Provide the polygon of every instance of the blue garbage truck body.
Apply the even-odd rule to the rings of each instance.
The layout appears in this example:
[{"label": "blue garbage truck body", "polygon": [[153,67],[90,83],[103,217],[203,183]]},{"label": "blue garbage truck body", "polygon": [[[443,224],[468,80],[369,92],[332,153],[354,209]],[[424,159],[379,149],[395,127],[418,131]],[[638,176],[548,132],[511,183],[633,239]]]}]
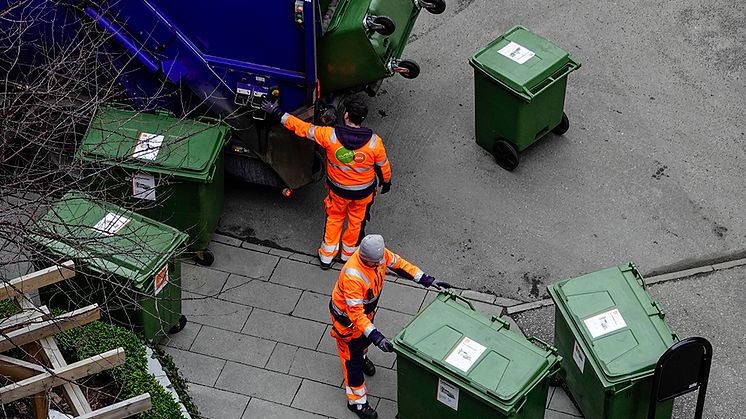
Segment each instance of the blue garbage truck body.
[{"label": "blue garbage truck body", "polygon": [[[12,20],[34,15],[45,16],[43,25],[30,26],[22,36],[30,38],[48,38],[53,42],[66,42],[67,34],[76,30],[76,25],[94,22],[96,30],[106,37],[104,52],[115,51],[120,53],[114,61],[118,79],[132,104],[141,111],[165,109],[179,116],[194,117],[202,115],[218,116],[230,124],[234,130],[227,150],[226,171],[246,181],[294,189],[318,179],[323,169],[322,156],[311,142],[300,140],[268,119],[259,108],[263,100],[278,100],[283,108],[306,120],[332,125],[340,112],[343,99],[350,94],[362,91],[374,94],[382,78],[400,72],[406,77],[416,76],[420,69],[411,61],[401,59],[401,50],[422,7],[439,14],[445,6],[442,0],[156,0],[76,1],[28,0],[19,2],[0,0],[3,27]],[[32,64],[41,58],[28,50],[23,59]],[[319,50],[326,46],[325,62],[318,62]],[[337,39],[354,39],[362,45],[348,42],[335,43]],[[384,16],[388,8],[401,16]],[[367,50],[372,57],[357,58]],[[351,50],[335,51],[339,45]],[[335,87],[325,92],[324,84]]]}]

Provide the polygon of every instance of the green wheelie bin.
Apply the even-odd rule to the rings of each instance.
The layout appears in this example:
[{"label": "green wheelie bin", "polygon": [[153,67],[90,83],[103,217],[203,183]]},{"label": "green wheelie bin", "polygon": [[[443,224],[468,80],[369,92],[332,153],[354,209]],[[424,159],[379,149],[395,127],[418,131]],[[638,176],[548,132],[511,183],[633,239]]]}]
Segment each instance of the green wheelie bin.
[{"label": "green wheelie bin", "polygon": [[561,135],[569,129],[569,120],[563,110],[568,74],[579,68],[580,64],[572,59],[568,53],[552,43],[521,26],[515,26],[472,56],[469,61],[475,72],[475,135],[477,144],[493,154],[498,164],[506,170],[514,170],[519,164],[519,153],[550,132]]},{"label": "green wheelie bin", "polygon": [[488,318],[476,311],[469,301],[449,292],[441,292],[432,303],[418,313],[392,341],[397,355],[398,401],[398,419],[483,418],[543,418],[547,399],[549,380],[559,369],[560,359],[554,348],[537,340],[544,348],[538,347],[522,336],[510,330],[510,325],[497,317]]},{"label": "green wheelie bin", "polygon": [[164,224],[106,202],[93,199],[81,193],[69,192],[57,201],[32,229],[28,237],[40,250],[35,258],[40,267],[70,259],[76,263],[76,278],[40,289],[41,300],[47,305],[70,310],[95,303],[99,304],[103,319],[138,330],[146,340],[156,342],[169,333],[180,331],[187,322],[181,311],[181,267],[179,257],[188,238],[186,234]]},{"label": "green wheelie bin", "polygon": [[400,58],[421,9],[423,8],[435,14],[442,13],[446,6],[444,0],[332,0],[326,8],[326,15],[323,20],[327,22],[325,31],[318,43],[318,77],[323,91],[334,91],[371,85],[398,72],[406,78],[416,78],[421,70],[415,61]]},{"label": "green wheelie bin", "polygon": [[[663,311],[646,291],[644,280],[634,264],[630,263],[548,285],[548,291],[555,304],[555,334],[554,343],[563,358],[561,375],[583,414],[590,419],[614,419],[647,418],[654,371],[660,356],[679,339],[665,322]],[[673,399],[658,404],[656,419],[668,419],[672,417]]]},{"label": "green wheelie bin", "polygon": [[223,147],[228,137],[228,126],[220,123],[180,119],[168,113],[146,113],[110,106],[99,109],[75,154],[77,158],[96,168],[103,167],[109,170],[94,172],[109,201],[134,210],[152,219],[163,222],[189,234],[188,247],[198,264],[211,265],[215,256],[207,249],[222,212],[224,193],[224,166]]}]

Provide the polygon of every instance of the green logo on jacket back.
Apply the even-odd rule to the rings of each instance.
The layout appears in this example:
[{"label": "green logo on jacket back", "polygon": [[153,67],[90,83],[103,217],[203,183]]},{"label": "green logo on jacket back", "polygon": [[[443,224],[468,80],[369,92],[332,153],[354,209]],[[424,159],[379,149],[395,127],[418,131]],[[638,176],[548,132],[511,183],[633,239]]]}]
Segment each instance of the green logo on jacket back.
[{"label": "green logo on jacket back", "polygon": [[345,148],[346,147],[340,147],[340,148],[336,150],[335,155],[337,159],[341,162],[345,164],[351,163],[353,161],[354,157],[354,152]]}]

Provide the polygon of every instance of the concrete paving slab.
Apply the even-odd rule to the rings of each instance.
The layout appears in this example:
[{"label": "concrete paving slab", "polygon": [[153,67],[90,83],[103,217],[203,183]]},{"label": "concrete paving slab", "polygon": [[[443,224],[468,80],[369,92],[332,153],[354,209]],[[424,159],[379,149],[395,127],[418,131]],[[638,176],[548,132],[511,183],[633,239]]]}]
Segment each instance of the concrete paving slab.
[{"label": "concrete paving slab", "polygon": [[205,297],[195,294],[184,292],[182,295],[182,312],[190,322],[213,326],[234,331],[240,331],[248,318],[252,308],[248,306],[220,300],[212,297]]},{"label": "concrete paving slab", "polygon": [[344,380],[340,360],[338,356],[328,354],[311,350],[300,348],[295,355],[289,374],[292,375],[317,381],[334,386],[338,386],[342,384]]},{"label": "concrete paving slab", "polygon": [[243,419],[324,419],[325,417],[306,411],[263,400],[256,398],[252,398],[242,418]]},{"label": "concrete paving slab", "polygon": [[551,410],[546,410],[545,412],[544,419],[574,419],[583,416],[577,416]]},{"label": "concrete paving slab", "polygon": [[389,338],[393,338],[414,316],[382,308],[377,310],[377,313],[374,320],[374,324],[383,334]]},{"label": "concrete paving slab", "polygon": [[309,349],[315,349],[319,342],[325,329],[326,325],[321,323],[259,309],[254,309],[249,318],[242,332],[250,335],[281,342]]},{"label": "concrete paving slab", "polygon": [[582,415],[575,406],[569,397],[562,388],[556,388],[550,401],[547,409],[558,412],[567,414],[578,417],[582,417]]},{"label": "concrete paving slab", "polygon": [[242,242],[241,247],[246,249],[255,251],[261,253],[269,253],[269,252],[271,248],[253,243],[247,241],[243,241],[245,242]]},{"label": "concrete paving slab", "polygon": [[268,282],[261,280],[257,280],[235,274],[231,274],[227,281],[220,295],[221,298],[229,301],[254,307],[286,314],[291,313],[295,307],[299,299],[301,294],[300,290]]},{"label": "concrete paving slab", "polygon": [[278,257],[241,248],[218,243],[214,243],[210,246],[215,255],[215,261],[211,267],[213,269],[236,274],[256,279],[267,280],[274,269],[279,259]]},{"label": "concrete paving slab", "polygon": [[278,265],[271,279],[272,282],[304,290],[307,290],[330,296],[340,271],[332,270],[325,271],[316,266],[310,264],[293,261],[286,259],[282,259]]},{"label": "concrete paving slab", "polygon": [[215,387],[221,389],[238,393],[253,397],[257,397],[278,403],[289,405],[293,399],[301,382],[300,378],[294,377],[263,369],[228,361],[217,381]]},{"label": "concrete paving slab", "polygon": [[416,288],[394,283],[384,282],[383,290],[379,299],[379,307],[386,308],[400,312],[410,314],[415,314],[421,305],[427,292],[423,287]]},{"label": "concrete paving slab", "polygon": [[209,326],[203,326],[194,343],[190,351],[219,358],[260,367],[264,367],[267,363],[275,347],[276,343],[272,341],[225,330]]},{"label": "concrete paving slab", "polygon": [[319,294],[312,292],[306,291],[301,295],[300,299],[292,313],[293,316],[325,323],[329,323],[331,321],[329,311],[329,303],[330,297],[327,295]]},{"label": "concrete paving slab", "polygon": [[265,368],[271,370],[285,374],[289,373],[290,368],[293,363],[299,348],[296,346],[278,342],[273,351]]},{"label": "concrete paving slab", "polygon": [[183,291],[195,293],[204,296],[215,296],[219,294],[230,273],[224,272],[197,265],[186,263],[182,263],[182,273],[181,282]]},{"label": "concrete paving slab", "polygon": [[420,310],[424,309],[427,305],[428,305],[436,298],[439,293],[439,292],[428,290],[423,301],[423,302],[420,307]]},{"label": "concrete paving slab", "polygon": [[318,257],[316,256],[311,256],[306,254],[300,253],[292,253],[288,258],[288,259],[299,262],[311,264],[312,263],[317,263]]},{"label": "concrete paving slab", "polygon": [[207,386],[213,386],[225,365],[225,360],[165,346],[164,351],[173,357],[174,363],[178,366],[179,371],[186,380],[191,383],[195,383]]},{"label": "concrete paving slab", "polygon": [[[346,406],[347,401],[344,390],[341,388],[304,379],[300,389],[290,406],[314,412],[337,419],[349,419],[357,417],[353,413],[348,410]],[[373,405],[378,402],[378,398],[369,395],[369,403]]]},{"label": "concrete paving slab", "polygon": [[495,301],[495,295],[469,290],[464,290],[461,294],[466,299],[478,301],[486,303],[491,304]]},{"label": "concrete paving slab", "polygon": [[204,419],[219,419],[240,418],[243,414],[249,402],[250,397],[193,383],[188,386],[189,393]]},{"label": "concrete paving slab", "polygon": [[503,315],[505,311],[505,308],[496,305],[484,303],[479,301],[470,301],[476,310],[485,316],[489,318],[493,316],[499,317]]},{"label": "concrete paving slab", "polygon": [[397,406],[396,402],[390,400],[384,399],[380,399],[377,406],[375,407],[377,412],[380,419],[394,419],[397,413],[398,413]]},{"label": "concrete paving slab", "polygon": [[284,258],[290,258],[288,257],[294,253],[295,252],[290,251],[273,248],[270,248],[269,252],[268,253],[272,255],[278,256]]},{"label": "concrete paving slab", "polygon": [[330,335],[331,325],[327,325],[322,337],[316,349],[318,351],[334,355],[338,353],[336,345],[336,340]]},{"label": "concrete paving slab", "polygon": [[386,368],[378,367],[375,375],[371,377],[366,377],[366,384],[368,387],[369,394],[385,399],[396,401],[397,397],[397,378],[396,371]]},{"label": "concrete paving slab", "polygon": [[214,234],[212,240],[212,241],[232,246],[237,247],[241,247],[242,240],[233,237],[220,234]]},{"label": "concrete paving slab", "polygon": [[169,334],[159,343],[163,346],[167,346],[179,349],[189,350],[202,326],[203,325],[191,322],[187,318],[187,324],[180,332],[173,334]]}]

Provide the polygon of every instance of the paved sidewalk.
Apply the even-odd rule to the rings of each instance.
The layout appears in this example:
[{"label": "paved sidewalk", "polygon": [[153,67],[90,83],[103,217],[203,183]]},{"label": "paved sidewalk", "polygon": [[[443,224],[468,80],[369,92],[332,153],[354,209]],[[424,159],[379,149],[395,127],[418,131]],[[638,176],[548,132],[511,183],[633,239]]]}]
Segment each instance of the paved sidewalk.
[{"label": "paved sidewalk", "polygon": [[[338,275],[338,270],[321,271],[315,257],[260,246],[218,235],[211,246],[217,260],[210,268],[186,263],[182,265],[183,312],[189,320],[185,329],[161,342],[189,383],[189,391],[204,417],[213,419],[266,418],[288,419],[299,418],[356,418],[345,406],[342,371],[333,338],[329,335],[328,298]],[[408,280],[390,276],[385,283],[375,323],[386,336],[393,337],[417,312],[437,295]],[[393,419],[396,413],[396,356],[371,348],[369,355],[377,367],[377,375],[366,379],[369,389],[369,402],[378,410],[380,419]],[[477,309],[487,315],[503,315],[506,307],[521,302],[465,290],[461,295],[473,301]],[[569,419],[581,416],[562,390],[550,388],[546,419]]]}]

